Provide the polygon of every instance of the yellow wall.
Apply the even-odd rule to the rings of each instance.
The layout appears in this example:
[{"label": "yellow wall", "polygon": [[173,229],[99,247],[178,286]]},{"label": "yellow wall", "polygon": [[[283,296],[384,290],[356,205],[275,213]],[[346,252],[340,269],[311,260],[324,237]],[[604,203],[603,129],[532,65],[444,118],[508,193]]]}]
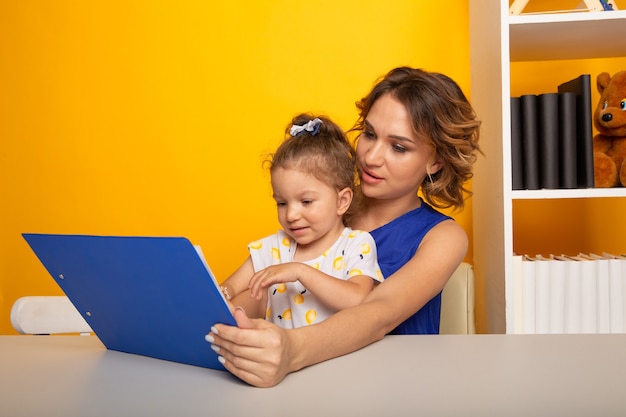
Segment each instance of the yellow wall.
[{"label": "yellow wall", "polygon": [[[246,256],[246,242],[276,231],[278,226],[266,176],[260,165],[261,157],[280,142],[284,127],[294,113],[302,111],[324,112],[348,129],[356,118],[354,102],[367,92],[375,78],[396,65],[409,65],[448,73],[469,93],[468,5],[466,0],[441,2],[398,0],[388,4],[370,0],[338,2],[334,0],[300,1],[279,0],[247,2],[113,0],[102,2],[60,0],[52,1],[3,1],[0,9],[0,334],[13,333],[9,320],[10,307],[18,296],[61,293],[20,236],[22,232],[186,236],[202,247],[218,278],[226,277]],[[471,204],[455,217],[471,237]]]}]

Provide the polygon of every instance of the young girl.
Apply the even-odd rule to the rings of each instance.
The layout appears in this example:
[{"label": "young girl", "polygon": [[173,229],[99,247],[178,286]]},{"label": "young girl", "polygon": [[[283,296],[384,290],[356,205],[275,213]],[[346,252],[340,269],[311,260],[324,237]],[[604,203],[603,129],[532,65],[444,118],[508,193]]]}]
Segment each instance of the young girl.
[{"label": "young girl", "polygon": [[[255,386],[266,387],[276,385],[290,372],[354,351],[380,339],[389,333],[437,333],[439,328],[440,294],[448,279],[464,258],[468,245],[465,231],[449,217],[437,211],[433,207],[463,207],[466,181],[471,177],[473,164],[477,157],[480,124],[472,107],[457,84],[446,75],[401,66],[387,73],[358,104],[360,116],[355,128],[360,134],[356,147],[363,203],[350,222],[352,227],[371,232],[377,244],[380,264],[386,280],[374,288],[360,304],[340,311],[318,325],[286,330],[259,320],[251,320],[239,308],[234,312],[238,327],[215,324],[207,338],[228,370],[243,380]],[[426,201],[417,196],[420,189]]]},{"label": "young girl", "polygon": [[294,118],[288,129],[288,136],[268,161],[274,198],[277,204],[278,218],[282,228],[278,233],[248,244],[250,256],[238,270],[222,284],[222,290],[233,305],[243,307],[251,317],[262,317],[284,328],[293,328],[319,323],[337,311],[360,303],[382,277],[377,261],[375,244],[370,234],[345,227],[344,219],[349,217],[349,211],[353,198],[356,167],[354,151],[340,128],[326,117],[302,114]]}]

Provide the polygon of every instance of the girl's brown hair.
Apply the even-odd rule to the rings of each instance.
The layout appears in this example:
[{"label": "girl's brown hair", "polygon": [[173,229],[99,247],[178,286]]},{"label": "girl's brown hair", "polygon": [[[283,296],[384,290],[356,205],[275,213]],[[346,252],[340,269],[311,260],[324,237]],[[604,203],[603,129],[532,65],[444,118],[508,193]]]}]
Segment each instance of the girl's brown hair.
[{"label": "girl's brown hair", "polygon": [[[306,174],[311,175],[338,191],[349,187],[354,193],[356,176],[357,172],[355,152],[341,128],[326,116],[303,113],[295,116],[286,128],[286,138],[274,153],[269,155],[265,161],[265,166],[269,168],[270,174],[277,168],[295,169]],[[302,130],[292,136],[290,132],[293,126],[303,126],[317,118],[321,121],[312,131]],[[349,210],[344,216],[344,224],[353,212]]]}]

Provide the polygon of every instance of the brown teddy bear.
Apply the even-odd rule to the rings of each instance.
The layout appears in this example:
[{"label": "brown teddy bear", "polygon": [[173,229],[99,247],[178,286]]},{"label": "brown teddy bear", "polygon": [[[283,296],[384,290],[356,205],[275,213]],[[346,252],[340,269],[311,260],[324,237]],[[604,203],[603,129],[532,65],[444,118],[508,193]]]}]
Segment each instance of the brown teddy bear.
[{"label": "brown teddy bear", "polygon": [[597,78],[597,88],[601,96],[594,112],[594,125],[599,133],[594,136],[594,179],[595,187],[606,188],[626,185],[626,145],[626,71],[620,71],[612,77],[606,72],[600,73]]}]

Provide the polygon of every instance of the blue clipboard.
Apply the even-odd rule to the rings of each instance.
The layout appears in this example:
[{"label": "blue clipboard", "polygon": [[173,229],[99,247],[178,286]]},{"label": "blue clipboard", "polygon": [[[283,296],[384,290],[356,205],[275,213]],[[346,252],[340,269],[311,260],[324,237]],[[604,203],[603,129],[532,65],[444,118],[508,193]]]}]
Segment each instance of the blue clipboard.
[{"label": "blue clipboard", "polygon": [[181,237],[138,237],[43,234],[22,234],[25,239],[44,266],[84,318],[107,349],[135,354],[202,367],[225,370],[204,338],[212,325],[218,323],[237,325],[208,266],[188,239]]}]

